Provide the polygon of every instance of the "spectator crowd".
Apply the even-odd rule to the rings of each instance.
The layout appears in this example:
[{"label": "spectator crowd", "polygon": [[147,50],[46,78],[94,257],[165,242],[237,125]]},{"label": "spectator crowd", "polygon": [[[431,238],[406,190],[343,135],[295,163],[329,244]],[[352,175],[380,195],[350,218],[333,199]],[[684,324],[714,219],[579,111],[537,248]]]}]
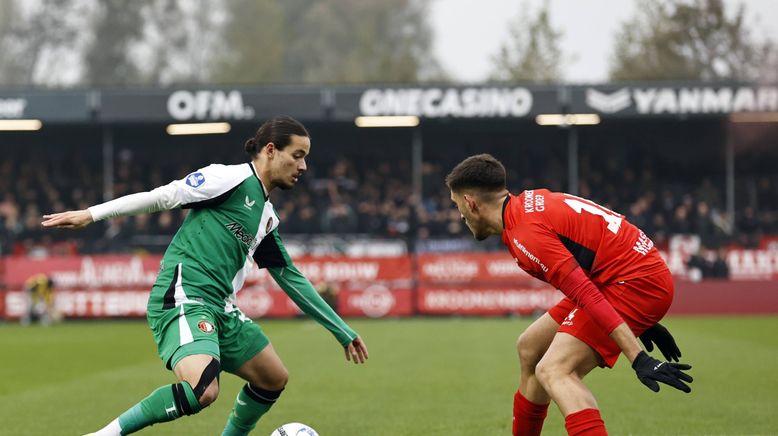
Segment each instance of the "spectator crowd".
[{"label": "spectator crowd", "polygon": [[[77,232],[48,231],[40,228],[41,214],[89,206],[109,198],[152,189],[210,162],[201,155],[189,159],[177,157],[168,161],[151,158],[151,154],[119,149],[116,154],[111,185],[106,189],[101,161],[78,154],[34,157],[23,150],[11,151],[0,163],[0,255],[14,254],[123,252],[139,249],[162,251],[185,217],[186,211],[179,209],[156,214],[114,219]],[[294,190],[272,193],[272,201],[281,220],[280,231],[285,235],[332,234],[360,234],[374,237],[403,239],[412,247],[426,241],[461,239],[469,236],[443,182],[446,173],[464,154],[446,159],[431,158],[421,164],[420,191],[415,193],[411,166],[408,160],[367,159],[363,156],[345,154],[309,162],[309,171]],[[778,175],[762,175],[739,181],[735,225],[725,209],[723,178],[709,177],[685,183],[649,161],[640,165],[628,165],[617,160],[596,161],[584,153],[580,159],[579,195],[623,214],[662,246],[671,234],[698,234],[704,246],[714,249],[734,244],[745,247],[755,247],[763,234],[778,234]],[[567,192],[567,170],[562,160],[550,155],[535,166],[514,157],[504,158],[497,153],[509,170],[509,189],[516,194],[525,189],[543,187]],[[233,163],[241,160],[231,155]]]}]

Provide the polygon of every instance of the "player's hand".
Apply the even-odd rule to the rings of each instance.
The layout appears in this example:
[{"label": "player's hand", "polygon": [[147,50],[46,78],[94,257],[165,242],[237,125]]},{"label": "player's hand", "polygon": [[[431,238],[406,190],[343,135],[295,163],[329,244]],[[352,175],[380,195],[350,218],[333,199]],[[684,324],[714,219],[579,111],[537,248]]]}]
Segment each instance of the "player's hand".
[{"label": "player's hand", "polygon": [[366,345],[359,335],[357,338],[356,338],[344,348],[345,353],[347,361],[353,361],[355,364],[360,363],[364,363],[368,358],[368,351]]},{"label": "player's hand", "polygon": [[655,344],[666,360],[670,362],[673,361],[678,362],[682,354],[673,337],[665,327],[658,323],[642,333],[639,337],[648,352],[652,352]]},{"label": "player's hand", "polygon": [[92,214],[87,210],[80,210],[78,211],[70,211],[46,215],[43,215],[42,227],[77,229],[83,228],[93,222]]},{"label": "player's hand", "polygon": [[687,393],[691,392],[691,388],[683,382],[692,383],[693,377],[681,371],[691,369],[691,365],[678,363],[662,362],[648,355],[645,351],[641,351],[633,361],[632,366],[636,373],[639,380],[650,389],[655,392],[659,392],[659,384],[656,382],[661,382],[676,388]]}]

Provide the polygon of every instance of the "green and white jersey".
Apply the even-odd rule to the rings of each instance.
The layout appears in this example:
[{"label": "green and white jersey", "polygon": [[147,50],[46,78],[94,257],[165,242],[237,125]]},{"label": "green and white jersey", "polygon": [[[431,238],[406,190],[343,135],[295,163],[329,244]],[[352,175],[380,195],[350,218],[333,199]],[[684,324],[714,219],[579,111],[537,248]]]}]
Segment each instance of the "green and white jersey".
[{"label": "green and white jersey", "polygon": [[181,179],[146,193],[133,194],[89,209],[95,219],[182,207],[191,210],[164,254],[159,275],[150,295],[149,310],[173,309],[183,304],[207,304],[242,317],[235,303],[235,295],[243,286],[246,277],[255,264],[260,268],[266,268],[285,293],[307,314],[315,319],[333,333],[342,345],[346,345],[357,336],[322,299],[310,283],[294,266],[278,234],[279,220],[252,163],[236,165],[213,164],[198,170]]}]

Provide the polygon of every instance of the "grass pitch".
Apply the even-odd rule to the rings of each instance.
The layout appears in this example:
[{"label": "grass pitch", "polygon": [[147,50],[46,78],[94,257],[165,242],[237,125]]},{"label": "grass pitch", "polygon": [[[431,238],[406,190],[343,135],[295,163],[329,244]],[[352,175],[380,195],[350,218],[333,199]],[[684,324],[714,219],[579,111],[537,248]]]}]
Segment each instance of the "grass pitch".
[{"label": "grass pitch", "polygon": [[[351,325],[365,338],[371,355],[368,364],[357,366],[347,362],[339,345],[325,330],[310,320],[260,321],[290,371],[290,383],[275,408],[261,420],[253,435],[267,435],[281,423],[297,421],[309,424],[323,436],[424,435],[510,435],[512,399],[519,375],[514,346],[516,337],[531,321],[526,319],[442,319],[350,320]],[[778,435],[778,317],[674,317],[664,321],[679,342],[685,362],[693,364],[693,392],[688,395],[664,386],[658,395],[648,390],[636,378],[622,356],[614,370],[596,370],[586,379],[598,400],[610,435]],[[159,386],[175,380],[158,359],[151,336],[144,321],[67,323],[50,327],[23,327],[0,323],[0,435],[78,435],[98,429]],[[237,377],[223,373],[220,399],[197,415],[150,427],[139,434],[151,435],[219,435],[241,383]],[[552,404],[543,434],[564,435],[563,419]]]}]

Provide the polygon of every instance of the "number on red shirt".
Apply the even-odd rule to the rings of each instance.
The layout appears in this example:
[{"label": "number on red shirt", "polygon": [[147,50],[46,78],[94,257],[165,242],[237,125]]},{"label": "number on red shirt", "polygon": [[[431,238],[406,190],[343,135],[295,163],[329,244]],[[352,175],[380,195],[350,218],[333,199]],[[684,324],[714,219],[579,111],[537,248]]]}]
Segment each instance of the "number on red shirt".
[{"label": "number on red shirt", "polygon": [[621,226],[623,218],[622,216],[613,212],[608,209],[578,197],[566,194],[566,197],[571,197],[565,199],[564,202],[579,214],[585,211],[594,215],[601,216],[607,223],[607,229],[614,234],[617,234]]}]

